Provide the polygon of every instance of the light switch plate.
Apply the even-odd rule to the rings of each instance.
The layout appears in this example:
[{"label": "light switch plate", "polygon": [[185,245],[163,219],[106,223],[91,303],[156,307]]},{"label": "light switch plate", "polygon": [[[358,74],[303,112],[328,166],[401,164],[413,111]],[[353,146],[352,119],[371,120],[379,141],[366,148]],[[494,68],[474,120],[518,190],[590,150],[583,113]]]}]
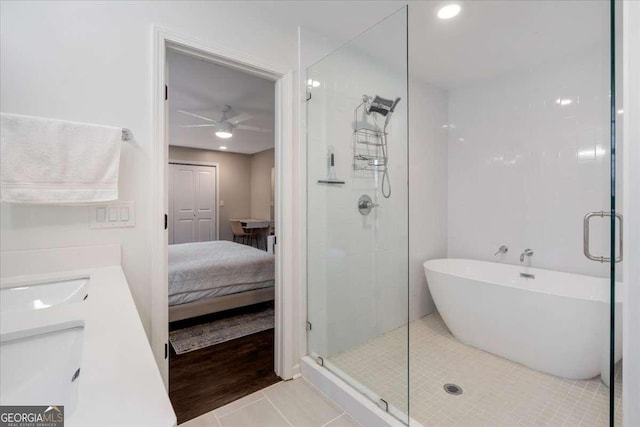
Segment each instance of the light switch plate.
[{"label": "light switch plate", "polygon": [[104,207],[96,207],[95,210],[94,220],[99,223],[102,223],[106,221],[106,208]]},{"label": "light switch plate", "polygon": [[121,221],[129,222],[129,207],[121,207],[120,210],[120,215],[119,217]]},{"label": "light switch plate", "polygon": [[90,229],[120,228],[135,227],[135,201],[118,201],[102,204],[98,204],[94,205],[89,208],[90,224]]},{"label": "light switch plate", "polygon": [[118,208],[110,206],[107,208],[108,214],[108,221],[111,222],[117,222],[119,218],[118,217]]}]

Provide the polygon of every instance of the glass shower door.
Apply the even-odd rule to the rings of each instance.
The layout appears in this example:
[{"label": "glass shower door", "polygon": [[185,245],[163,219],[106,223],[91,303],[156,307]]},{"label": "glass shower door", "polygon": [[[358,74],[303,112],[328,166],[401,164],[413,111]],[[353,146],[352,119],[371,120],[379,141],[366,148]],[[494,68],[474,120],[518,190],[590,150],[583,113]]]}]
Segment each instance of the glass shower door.
[{"label": "glass shower door", "polygon": [[622,55],[623,50],[622,41],[622,0],[610,0],[610,26],[609,30],[610,44],[610,92],[613,96],[610,99],[609,117],[611,121],[609,147],[611,154],[609,158],[610,176],[610,210],[613,214],[609,219],[609,258],[614,260],[610,268],[609,315],[608,323],[609,335],[609,355],[608,359],[609,369],[609,398],[608,419],[610,427],[623,427],[622,379],[623,317],[624,306],[623,293],[624,286],[629,286],[622,273],[623,269],[623,262],[630,262],[625,259],[623,244],[623,229],[624,219],[622,215],[624,207],[622,169],[624,150],[622,129],[623,131],[624,110],[622,100],[623,96]]},{"label": "glass shower door", "polygon": [[[621,28],[615,25],[614,1],[524,2],[487,1],[460,2],[459,16],[444,21],[438,18],[438,2],[419,2],[410,9],[430,37],[422,37],[419,58],[424,86],[412,85],[411,99],[419,99],[420,91],[431,96],[435,112],[440,111],[441,125],[426,129],[426,139],[441,145],[444,154],[429,152],[447,164],[445,188],[427,182],[446,198],[446,260],[433,259],[426,279],[437,310],[411,323],[410,417],[424,425],[500,425],[601,426],[620,425],[623,408],[620,400],[622,281],[615,259],[621,257],[620,233],[622,200],[616,196],[616,175],[620,177],[621,146],[616,146],[614,121],[624,117],[621,104],[615,102],[615,42]],[[412,131],[421,124],[412,120]],[[421,238],[438,239],[434,233]],[[440,104],[434,92],[445,99]]]},{"label": "glass shower door", "polygon": [[407,83],[407,11],[406,6],[307,69],[307,141],[308,245],[307,249],[308,317],[308,351],[317,361],[398,419],[408,423],[408,123]]}]

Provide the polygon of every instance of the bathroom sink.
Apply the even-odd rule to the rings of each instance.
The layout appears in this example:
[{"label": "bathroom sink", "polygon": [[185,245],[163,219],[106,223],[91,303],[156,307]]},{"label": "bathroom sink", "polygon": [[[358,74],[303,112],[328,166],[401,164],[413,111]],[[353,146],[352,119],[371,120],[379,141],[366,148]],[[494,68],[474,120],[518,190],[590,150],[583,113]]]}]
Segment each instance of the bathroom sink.
[{"label": "bathroom sink", "polygon": [[82,354],[84,330],[84,326],[74,326],[52,332],[37,333],[24,337],[5,340],[5,337],[0,337],[0,405],[64,405],[65,417],[70,416],[77,404],[78,387],[80,379],[80,367]]},{"label": "bathroom sink", "polygon": [[87,296],[89,283],[89,278],[78,279],[22,286],[0,289],[0,313],[19,312],[43,309],[57,305],[69,304],[82,301]]}]

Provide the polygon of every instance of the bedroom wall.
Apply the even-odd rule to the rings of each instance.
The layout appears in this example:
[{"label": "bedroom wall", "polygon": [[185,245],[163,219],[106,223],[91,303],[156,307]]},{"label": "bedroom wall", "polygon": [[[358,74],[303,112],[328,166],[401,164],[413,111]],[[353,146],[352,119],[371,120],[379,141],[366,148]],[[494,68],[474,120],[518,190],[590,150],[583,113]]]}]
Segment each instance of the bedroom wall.
[{"label": "bedroom wall", "polygon": [[246,218],[252,216],[252,155],[215,151],[173,146],[169,146],[169,159],[174,160],[200,162],[213,162],[218,163],[218,177],[219,199],[225,205],[219,207],[219,220],[220,240],[232,240],[233,236],[229,223],[229,218]]},{"label": "bedroom wall", "polygon": [[271,177],[272,169],[275,165],[275,149],[270,149],[251,155],[251,217],[258,219],[271,219]]}]

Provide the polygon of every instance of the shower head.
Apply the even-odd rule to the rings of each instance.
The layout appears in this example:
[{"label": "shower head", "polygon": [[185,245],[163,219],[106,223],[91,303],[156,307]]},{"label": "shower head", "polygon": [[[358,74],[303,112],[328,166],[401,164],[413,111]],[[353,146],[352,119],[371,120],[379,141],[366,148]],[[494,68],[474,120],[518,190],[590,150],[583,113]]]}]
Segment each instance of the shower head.
[{"label": "shower head", "polygon": [[387,116],[390,112],[392,113],[400,100],[400,98],[396,98],[395,100],[391,100],[380,97],[376,95],[370,104],[367,112],[370,114],[373,112],[379,113],[383,116]]},{"label": "shower head", "polygon": [[390,112],[394,112],[395,109],[397,105],[401,100],[401,98],[399,97],[397,98],[396,98],[390,110]]}]

